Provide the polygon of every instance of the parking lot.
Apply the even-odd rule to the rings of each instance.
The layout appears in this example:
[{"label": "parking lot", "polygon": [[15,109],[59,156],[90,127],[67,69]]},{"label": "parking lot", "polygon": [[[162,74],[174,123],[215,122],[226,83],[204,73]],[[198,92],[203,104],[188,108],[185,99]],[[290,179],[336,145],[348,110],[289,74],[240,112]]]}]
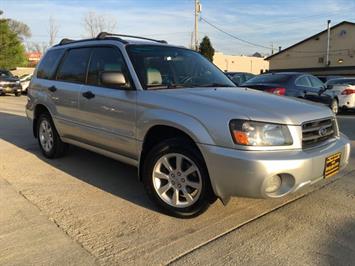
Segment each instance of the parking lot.
[{"label": "parking lot", "polygon": [[340,128],[352,141],[352,154],[348,168],[336,178],[330,179],[281,199],[263,200],[235,198],[225,207],[218,200],[207,212],[196,218],[185,220],[173,218],[159,213],[147,197],[137,177],[136,169],[108,158],[72,146],[66,158],[47,160],[41,154],[24,112],[26,97],[0,96],[0,265],[21,264],[100,264],[184,264],[188,263],[215,264],[287,264],[291,265],[318,264],[337,264],[350,265],[355,259],[355,113],[349,113],[338,116]]}]

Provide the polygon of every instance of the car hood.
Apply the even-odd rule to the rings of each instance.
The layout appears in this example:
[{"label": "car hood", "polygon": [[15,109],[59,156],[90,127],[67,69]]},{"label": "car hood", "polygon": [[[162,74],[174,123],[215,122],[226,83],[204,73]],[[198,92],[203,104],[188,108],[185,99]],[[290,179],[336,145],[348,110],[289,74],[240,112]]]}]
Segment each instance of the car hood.
[{"label": "car hood", "polygon": [[19,79],[14,77],[0,77],[0,81],[11,82],[15,83],[15,82],[19,81]]},{"label": "car hood", "polygon": [[[218,113],[223,112],[223,115],[231,118],[248,119],[258,121],[265,121],[275,123],[280,123],[292,125],[299,125],[306,121],[315,120],[333,116],[331,110],[323,105],[295,98],[274,95],[260,91],[247,88],[231,87],[220,88],[199,88],[177,89],[159,90],[158,93],[180,101],[180,105],[170,103],[169,108],[180,109],[179,112],[191,113],[195,116],[205,116],[211,113]],[[211,118],[216,116],[211,115]]]}]

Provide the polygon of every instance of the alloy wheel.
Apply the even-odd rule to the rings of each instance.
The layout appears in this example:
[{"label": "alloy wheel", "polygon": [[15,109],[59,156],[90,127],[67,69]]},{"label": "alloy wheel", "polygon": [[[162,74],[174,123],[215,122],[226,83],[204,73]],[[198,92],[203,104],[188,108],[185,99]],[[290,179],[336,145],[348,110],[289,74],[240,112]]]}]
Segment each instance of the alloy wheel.
[{"label": "alloy wheel", "polygon": [[46,120],[42,120],[39,129],[39,137],[42,148],[47,152],[49,152],[52,150],[54,143],[53,131],[51,126],[49,122]]},{"label": "alloy wheel", "polygon": [[202,188],[202,181],[200,172],[196,164],[190,159],[184,155],[176,153],[170,153],[162,156],[155,164],[152,175],[154,188],[159,197],[166,203],[173,207],[182,208],[188,207],[194,204],[199,199]]}]

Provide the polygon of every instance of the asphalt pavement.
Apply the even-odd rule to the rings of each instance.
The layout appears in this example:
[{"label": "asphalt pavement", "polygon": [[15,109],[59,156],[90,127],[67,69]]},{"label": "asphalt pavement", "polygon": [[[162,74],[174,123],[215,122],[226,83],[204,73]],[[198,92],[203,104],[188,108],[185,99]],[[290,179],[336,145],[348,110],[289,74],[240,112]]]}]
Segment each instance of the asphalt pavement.
[{"label": "asphalt pavement", "polygon": [[86,265],[95,264],[102,265],[123,264],[127,265],[160,264],[234,264],[253,265],[258,264],[315,265],[352,265],[355,260],[355,161],[355,113],[338,116],[340,127],[351,139],[353,148],[349,167],[336,178],[324,181],[282,199],[266,200],[235,198],[225,207],[218,200],[207,212],[196,218],[187,220],[176,219],[159,213],[145,195],[142,184],[138,181],[136,170],[132,167],[82,149],[72,147],[66,157],[55,160],[47,160],[41,154],[24,113],[26,97],[0,96],[0,265],[50,265]]}]

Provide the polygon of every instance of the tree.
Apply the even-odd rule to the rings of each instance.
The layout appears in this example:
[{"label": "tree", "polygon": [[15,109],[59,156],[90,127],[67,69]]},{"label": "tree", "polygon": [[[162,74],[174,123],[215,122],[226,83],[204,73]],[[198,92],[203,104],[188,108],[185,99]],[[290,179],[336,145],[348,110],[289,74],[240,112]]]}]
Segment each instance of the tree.
[{"label": "tree", "polygon": [[59,29],[59,27],[54,18],[52,17],[50,17],[49,20],[49,46],[53,46],[55,42]]},{"label": "tree", "polygon": [[117,26],[117,22],[113,17],[106,15],[98,14],[94,12],[88,12],[84,17],[84,27],[87,35],[92,38],[96,37],[100,32],[106,31],[110,32],[115,30]]},{"label": "tree", "polygon": [[17,34],[11,30],[8,24],[8,20],[4,19],[0,19],[0,68],[10,69],[26,64],[27,62],[25,54],[25,50],[23,45],[20,40]]},{"label": "tree", "polygon": [[28,50],[32,52],[38,52],[42,54],[46,53],[45,52],[48,48],[48,44],[45,42],[31,42],[28,46]]},{"label": "tree", "polygon": [[30,28],[29,28],[25,23],[11,19],[8,19],[8,25],[11,31],[12,31],[17,34],[18,38],[22,41],[25,39],[23,38],[28,38],[32,36]]},{"label": "tree", "polygon": [[199,52],[209,60],[212,62],[213,61],[213,57],[215,52],[214,48],[213,48],[209,38],[206,36],[205,36],[199,46]]}]

